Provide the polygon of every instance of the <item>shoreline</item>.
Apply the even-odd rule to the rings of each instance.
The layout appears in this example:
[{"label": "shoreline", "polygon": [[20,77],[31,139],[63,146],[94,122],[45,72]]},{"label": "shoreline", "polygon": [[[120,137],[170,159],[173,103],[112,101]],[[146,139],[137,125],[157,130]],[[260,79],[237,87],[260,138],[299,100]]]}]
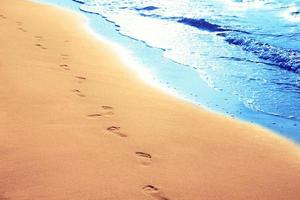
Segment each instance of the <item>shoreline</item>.
[{"label": "shoreline", "polygon": [[[300,163],[299,146],[284,138],[259,127],[225,117],[211,112],[158,91],[137,78],[136,74],[128,69],[115,50],[92,36],[82,29],[83,19],[80,15],[68,13],[51,6],[24,1],[12,0],[3,0],[0,4],[1,24],[0,29],[4,36],[1,40],[0,66],[2,99],[0,117],[4,123],[0,123],[0,152],[4,152],[1,161],[4,165],[0,166],[0,181],[3,186],[0,190],[0,199],[159,199],[193,199],[197,196],[207,199],[296,199],[300,195],[298,189],[300,185]],[[67,21],[68,27],[59,18]],[[279,190],[273,190],[275,184]],[[29,13],[21,13],[23,9]]]},{"label": "shoreline", "polygon": [[[236,96],[226,92],[221,92],[215,89],[199,78],[199,74],[163,56],[163,52],[159,49],[152,48],[142,41],[135,39],[125,35],[120,35],[119,31],[115,30],[116,26],[100,15],[78,10],[81,4],[74,2],[55,1],[51,2],[41,0],[41,2],[71,10],[87,18],[88,28],[96,37],[100,37],[100,40],[104,39],[110,45],[115,49],[126,47],[126,51],[123,50],[120,55],[130,52],[133,61],[138,62],[138,64],[126,64],[130,69],[134,66],[133,70],[139,75],[141,66],[140,62],[148,66],[142,67],[150,77],[145,81],[150,85],[161,90],[165,93],[169,94],[200,107],[213,113],[247,123],[253,124],[291,140],[299,145],[300,139],[299,134],[298,123],[292,119],[257,110],[254,108],[250,108],[242,103]],[[183,85],[178,77],[182,77],[181,80],[188,80]],[[127,58],[124,63],[129,63]],[[147,56],[153,58],[148,60]],[[194,88],[195,84],[198,86]]]}]

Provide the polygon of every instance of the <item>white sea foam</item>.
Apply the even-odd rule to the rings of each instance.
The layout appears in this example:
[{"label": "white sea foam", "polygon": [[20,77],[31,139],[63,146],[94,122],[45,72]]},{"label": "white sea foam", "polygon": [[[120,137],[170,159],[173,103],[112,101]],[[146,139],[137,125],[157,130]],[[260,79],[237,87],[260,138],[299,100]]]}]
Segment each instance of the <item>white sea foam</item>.
[{"label": "white sea foam", "polygon": [[281,15],[285,20],[295,23],[300,23],[300,8],[295,4],[291,4],[286,10],[281,13]]}]

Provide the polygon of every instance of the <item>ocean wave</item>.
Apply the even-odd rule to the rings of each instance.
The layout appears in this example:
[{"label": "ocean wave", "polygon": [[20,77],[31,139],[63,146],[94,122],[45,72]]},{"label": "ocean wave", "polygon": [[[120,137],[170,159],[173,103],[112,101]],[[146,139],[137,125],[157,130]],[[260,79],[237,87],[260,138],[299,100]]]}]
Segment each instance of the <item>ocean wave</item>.
[{"label": "ocean wave", "polygon": [[211,32],[218,32],[231,31],[231,29],[222,28],[222,27],[216,24],[211,23],[205,20],[206,19],[201,19],[185,18],[181,18],[176,22],[182,23],[186,25],[187,25],[198,28],[198,29],[205,30]]},{"label": "ocean wave", "polygon": [[72,0],[75,2],[83,4],[88,2],[85,0]]},{"label": "ocean wave", "polygon": [[135,10],[140,11],[147,10],[145,11],[150,11],[154,10],[159,9],[158,7],[154,6],[148,6],[140,8],[135,8]]},{"label": "ocean wave", "polygon": [[291,49],[287,49],[273,46],[269,44],[255,40],[255,39],[243,36],[234,33],[224,34],[226,33],[222,33],[217,35],[224,37],[225,41],[232,45],[240,46],[244,51],[250,52],[254,54],[259,58],[263,60],[267,61],[283,69],[298,73],[300,73],[300,51]]},{"label": "ocean wave", "polygon": [[[193,27],[202,30],[210,32],[218,32],[217,35],[224,37],[226,42],[232,45],[240,46],[244,51],[250,52],[256,55],[260,59],[268,62],[264,64],[277,66],[283,69],[298,73],[300,73],[300,51],[273,46],[267,43],[261,42],[252,38],[243,36],[246,34],[251,35],[249,32],[232,28],[225,28],[220,25],[212,23],[205,19],[190,18],[180,17],[164,17],[159,15],[153,14],[142,14],[143,16],[171,20],[175,20],[179,23]],[[277,35],[274,36],[278,37]]]}]

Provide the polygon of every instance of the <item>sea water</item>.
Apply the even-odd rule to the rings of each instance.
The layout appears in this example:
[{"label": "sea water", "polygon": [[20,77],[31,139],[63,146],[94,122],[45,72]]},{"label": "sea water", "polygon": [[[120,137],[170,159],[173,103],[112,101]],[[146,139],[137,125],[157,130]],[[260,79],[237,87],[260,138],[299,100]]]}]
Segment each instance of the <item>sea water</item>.
[{"label": "sea water", "polygon": [[147,68],[154,80],[164,87],[169,89],[187,100],[232,117],[261,125],[297,142],[300,142],[300,0],[294,0],[75,0],[40,0],[40,1],[62,6],[84,13],[89,19],[89,24],[94,31],[109,40],[116,42],[128,50],[142,66]]}]

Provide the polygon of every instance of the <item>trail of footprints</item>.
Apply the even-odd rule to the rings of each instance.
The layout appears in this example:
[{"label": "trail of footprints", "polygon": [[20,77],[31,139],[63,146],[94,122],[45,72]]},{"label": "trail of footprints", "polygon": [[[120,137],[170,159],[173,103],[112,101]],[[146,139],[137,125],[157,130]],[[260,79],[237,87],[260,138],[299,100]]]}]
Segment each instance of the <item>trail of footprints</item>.
[{"label": "trail of footprints", "polygon": [[[159,200],[171,200],[165,196],[162,191],[162,190],[157,187],[153,185],[147,185],[142,188],[142,192],[146,195],[147,195],[154,199]],[[97,119],[105,117],[110,117],[114,115],[114,108],[110,106],[104,105],[100,107],[100,111],[88,114],[87,117],[93,119]],[[139,162],[144,166],[148,166],[151,165],[152,161],[152,155],[148,153],[140,151],[135,151],[134,154]],[[114,125],[106,127],[106,132],[109,134],[115,135],[121,138],[125,138],[129,136],[128,135],[122,131],[120,126]],[[74,76],[74,77],[77,81],[77,83],[82,83],[87,80],[87,78],[83,76]],[[77,96],[81,97],[85,97],[85,96],[80,90],[76,89],[72,90]],[[66,54],[65,57],[67,57]]]},{"label": "trail of footprints", "polygon": [[[147,195],[157,200],[169,200],[169,198],[165,197],[162,191],[158,188],[152,185],[147,185],[142,188],[142,192],[146,195]],[[101,111],[93,113],[88,114],[87,117],[97,119],[97,118],[113,116],[114,115],[114,111],[113,107],[104,105],[105,106],[101,106]],[[139,151],[137,151],[134,153],[137,159],[141,164],[145,166],[149,166],[151,164],[152,160],[152,156],[148,153],[143,152]],[[115,135],[124,138],[128,137],[128,135],[122,131],[120,126],[117,126],[113,125],[106,128],[106,132],[109,134]],[[48,49],[42,44],[44,38],[43,37],[39,35],[35,35],[36,42],[35,46],[43,50],[44,50]],[[77,81],[77,83],[81,84],[85,82],[87,78],[83,76],[74,76],[74,77]],[[77,89],[73,89],[72,91],[76,96],[81,97],[87,97],[83,94],[81,90]],[[18,21],[16,22],[17,26],[17,29],[22,32],[28,32],[23,27],[22,28],[23,22]],[[58,66],[65,70],[70,70],[70,66],[67,64],[63,63]],[[67,54],[60,54],[60,58],[65,61],[69,60],[69,55]],[[8,19],[5,16],[0,14],[0,18],[4,19]],[[71,41],[67,40],[64,40],[65,43],[69,43]]]},{"label": "trail of footprints", "polygon": [[[36,39],[36,43],[33,45],[43,50],[44,50],[48,49],[42,44],[43,38],[42,36],[36,35],[33,37]],[[21,21],[17,21],[15,22],[17,27],[15,28],[18,30],[24,33],[25,33],[29,32],[23,27],[24,23]],[[1,18],[5,19],[7,18],[3,15],[0,15]]]}]

